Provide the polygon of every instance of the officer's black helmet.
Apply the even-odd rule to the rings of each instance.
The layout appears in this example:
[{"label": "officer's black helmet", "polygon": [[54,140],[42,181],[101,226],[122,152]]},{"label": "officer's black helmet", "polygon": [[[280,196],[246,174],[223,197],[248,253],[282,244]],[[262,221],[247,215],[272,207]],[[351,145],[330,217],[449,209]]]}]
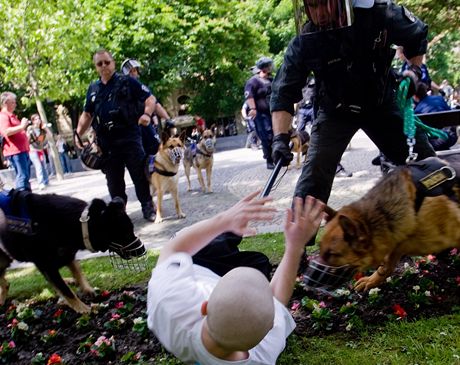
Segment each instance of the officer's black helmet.
[{"label": "officer's black helmet", "polygon": [[354,20],[353,11],[353,7],[370,8],[374,5],[374,0],[303,0],[303,8],[304,12],[299,9],[301,7],[300,0],[294,0],[296,23],[300,29],[302,23],[300,19],[302,18],[302,13],[306,15],[309,21],[310,21],[316,26],[307,32],[319,32],[333,30],[348,27],[352,25]]},{"label": "officer's black helmet", "polygon": [[256,67],[259,71],[270,67],[273,67],[273,61],[271,58],[267,57],[264,56],[257,60],[255,67],[256,65]]},{"label": "officer's black helmet", "polygon": [[127,75],[129,75],[130,70],[133,68],[138,68],[138,70],[141,66],[139,62],[137,60],[133,59],[126,59],[122,64],[121,66],[121,70],[122,74]]}]

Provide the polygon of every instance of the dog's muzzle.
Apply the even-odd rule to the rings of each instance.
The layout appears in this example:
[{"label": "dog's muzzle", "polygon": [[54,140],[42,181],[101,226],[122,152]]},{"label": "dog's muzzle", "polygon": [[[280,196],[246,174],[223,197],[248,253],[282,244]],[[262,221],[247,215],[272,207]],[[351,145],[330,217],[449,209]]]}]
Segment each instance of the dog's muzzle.
[{"label": "dog's muzzle", "polygon": [[147,264],[147,259],[146,250],[144,245],[139,238],[136,237],[136,239],[127,245],[121,245],[112,241],[109,245],[109,255],[112,266],[116,269],[128,269],[132,271],[139,272],[144,271],[148,269]]},{"label": "dog's muzzle", "polygon": [[214,144],[212,139],[211,138],[204,140],[204,145],[208,151],[213,151],[214,149]]},{"label": "dog's muzzle", "polygon": [[344,284],[351,279],[355,270],[351,265],[345,265],[337,267],[330,266],[322,262],[318,256],[310,260],[307,269],[303,275],[303,281],[306,287],[317,289],[325,289],[325,290],[337,288]]},{"label": "dog's muzzle", "polygon": [[169,150],[169,156],[171,160],[174,164],[178,164],[183,157],[183,149],[179,147],[174,147],[173,149]]}]

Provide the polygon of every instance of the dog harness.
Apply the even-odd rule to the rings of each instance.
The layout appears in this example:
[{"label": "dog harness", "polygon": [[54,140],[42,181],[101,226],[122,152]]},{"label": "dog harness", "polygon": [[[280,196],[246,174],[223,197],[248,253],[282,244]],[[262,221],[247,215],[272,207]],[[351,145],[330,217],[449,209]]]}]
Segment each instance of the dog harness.
[{"label": "dog harness", "polygon": [[456,171],[446,162],[436,157],[431,157],[420,161],[411,163],[407,166],[411,173],[413,181],[417,190],[415,204],[415,210],[418,211],[422,204],[425,197],[431,197],[445,195],[452,200],[457,202],[455,194],[453,190],[456,180]]},{"label": "dog harness", "polygon": [[9,191],[0,191],[0,207],[3,211],[5,215],[7,224],[7,230],[10,232],[21,233],[19,234],[29,235],[33,234],[33,228],[32,221],[28,212],[25,200],[20,195],[16,194],[17,192],[14,188]]}]

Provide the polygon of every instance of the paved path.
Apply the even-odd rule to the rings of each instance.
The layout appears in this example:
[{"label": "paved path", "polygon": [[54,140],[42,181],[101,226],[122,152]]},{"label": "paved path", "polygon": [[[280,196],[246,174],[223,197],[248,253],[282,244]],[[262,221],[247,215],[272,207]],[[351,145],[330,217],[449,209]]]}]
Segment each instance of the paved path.
[{"label": "paved path", "polygon": [[[213,179],[213,193],[205,194],[200,192],[196,174],[192,173],[192,191],[187,193],[183,166],[180,170],[179,190],[182,208],[187,217],[183,219],[176,219],[172,198],[168,193],[165,197],[164,206],[164,222],[156,224],[145,221],[142,217],[140,206],[135,196],[133,184],[128,174],[126,176],[128,200],[127,211],[134,223],[139,237],[150,248],[159,248],[167,242],[173,233],[196,222],[212,216],[230,206],[252,191],[263,188],[271,172],[266,169],[261,150],[254,150],[243,148],[215,152]],[[346,169],[354,173],[352,178],[335,178],[329,205],[334,208],[338,208],[360,197],[375,184],[380,175],[379,169],[370,163],[371,159],[376,156],[377,150],[373,143],[361,132],[357,132],[343,158],[342,162]],[[100,171],[86,171],[68,176],[62,181],[52,180],[50,186],[43,192],[68,195],[89,201],[96,197],[109,200],[105,178]],[[271,195],[274,199],[273,203],[279,210],[272,222],[254,225],[260,233],[281,231],[285,208],[290,206],[295,184],[301,171],[294,168],[287,172]],[[32,180],[32,190],[37,187],[36,182]],[[85,252],[79,257],[85,257],[89,254]]]}]

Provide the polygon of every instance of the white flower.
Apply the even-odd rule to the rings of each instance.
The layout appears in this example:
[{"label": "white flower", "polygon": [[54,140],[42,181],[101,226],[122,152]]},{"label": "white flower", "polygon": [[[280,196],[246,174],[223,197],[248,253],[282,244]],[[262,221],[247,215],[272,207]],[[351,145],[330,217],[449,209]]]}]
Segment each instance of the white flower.
[{"label": "white flower", "polygon": [[414,285],[412,289],[416,292],[418,292],[420,290],[420,286],[416,285],[415,287]]},{"label": "white flower", "polygon": [[403,268],[404,266],[404,270],[406,270],[410,267],[409,263],[405,262],[407,263],[404,263],[404,264]]},{"label": "white flower", "polygon": [[133,322],[134,324],[138,324],[146,322],[145,321],[142,317],[138,317],[134,319]]},{"label": "white flower", "polygon": [[29,327],[26,323],[21,321],[21,322],[18,323],[17,326],[18,329],[24,331],[28,331]]},{"label": "white flower", "polygon": [[369,296],[377,296],[378,294],[381,290],[380,288],[376,287],[377,288],[373,288],[369,290]]},{"label": "white flower", "polygon": [[337,289],[336,292],[337,295],[340,296],[346,296],[350,295],[350,290],[346,289]]},{"label": "white flower", "polygon": [[346,328],[346,331],[350,331],[352,329],[353,325],[350,323],[346,326],[345,330]]},{"label": "white flower", "polygon": [[431,295],[430,291],[427,290],[427,292],[426,290],[424,294],[426,295],[424,296],[431,297]]},{"label": "white flower", "polygon": [[387,277],[386,280],[387,283],[391,283],[392,281],[392,277],[390,276],[391,277]]}]

